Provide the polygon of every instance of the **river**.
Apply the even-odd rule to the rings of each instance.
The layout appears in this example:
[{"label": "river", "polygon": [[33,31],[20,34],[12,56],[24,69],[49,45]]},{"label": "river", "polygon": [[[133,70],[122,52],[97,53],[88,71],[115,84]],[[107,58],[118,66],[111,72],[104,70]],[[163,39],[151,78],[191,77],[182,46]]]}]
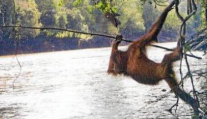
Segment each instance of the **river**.
[{"label": "river", "polygon": [[[22,68],[21,69],[15,56],[4,56],[0,57],[0,119],[127,119],[150,118],[191,118],[192,111],[190,106],[189,106],[182,101],[179,102],[177,113],[172,114],[167,111],[176,101],[175,95],[172,93],[168,94],[170,89],[164,81],[160,82],[159,85],[153,86],[148,86],[140,84],[128,77],[121,76],[115,77],[111,76],[106,73],[110,52],[110,48],[102,48],[98,49],[90,49],[42,53],[19,55],[17,57]],[[161,50],[157,48],[150,48],[149,57],[159,63],[167,51]],[[192,70],[194,70],[206,67],[206,58],[204,56],[202,61],[200,60],[189,58]],[[204,80],[200,79],[195,79],[196,90],[202,90]],[[187,91],[191,90],[190,80],[185,81],[185,87]],[[177,62],[174,69],[178,75],[179,73],[179,62]],[[165,43],[164,46],[169,47],[175,46],[175,43]],[[183,72],[186,72],[185,64],[183,62]],[[202,56],[202,52],[196,52],[197,55]],[[163,98],[160,97],[166,94],[168,95]],[[15,79],[14,86],[12,85]]]}]

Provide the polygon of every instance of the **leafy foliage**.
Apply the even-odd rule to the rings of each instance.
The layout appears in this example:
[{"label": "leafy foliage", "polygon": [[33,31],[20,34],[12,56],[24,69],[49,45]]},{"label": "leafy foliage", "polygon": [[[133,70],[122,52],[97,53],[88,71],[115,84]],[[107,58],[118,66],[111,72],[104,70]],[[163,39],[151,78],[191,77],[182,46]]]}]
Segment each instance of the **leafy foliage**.
[{"label": "leafy foliage", "polygon": [[[16,8],[16,24],[27,26],[35,26],[40,27],[41,25],[41,23],[39,21],[40,17],[40,13],[38,9],[37,8],[37,4],[32,0],[30,0],[26,1],[28,2],[24,1],[17,3]],[[39,35],[40,31],[39,30],[31,29],[19,29],[19,34],[21,34],[21,38],[25,39],[32,38],[33,38]]]},{"label": "leafy foliage", "polygon": [[[15,7],[13,0],[0,0],[0,24],[6,25],[13,24],[14,24],[15,20],[15,16],[14,9],[15,8],[14,5]],[[0,29],[0,34],[2,38],[1,39],[7,38],[11,36],[10,35],[13,30],[14,29],[9,28],[11,29]]]},{"label": "leafy foliage", "polygon": [[[154,0],[16,0],[14,5],[13,0],[0,0],[0,24],[9,24],[31,26],[54,27],[66,28],[71,29],[90,32],[97,32],[110,34],[114,34],[121,33],[127,38],[134,38],[143,33],[147,31],[164,8],[164,7],[158,5],[158,3],[163,5],[169,4],[164,0],[155,0],[157,3],[155,4]],[[63,32],[44,30],[43,31],[35,30],[15,29],[18,31],[20,31],[21,39],[26,39],[38,37],[42,36],[55,37],[70,37],[85,38],[86,36],[78,34],[69,33]],[[170,36],[170,34],[176,34],[179,28],[180,22],[174,12],[171,12],[169,16],[166,21],[163,32],[166,36]],[[197,1],[197,3],[200,3],[201,7],[200,13],[192,19],[189,23],[192,30],[193,30],[206,23],[206,0]],[[122,22],[118,29],[112,25],[110,21],[106,19],[105,13],[117,13],[121,15],[117,17]],[[11,38],[10,36],[13,29],[1,29],[0,35],[5,39]],[[185,8],[186,6],[183,1],[181,8],[182,12],[186,14]]]}]

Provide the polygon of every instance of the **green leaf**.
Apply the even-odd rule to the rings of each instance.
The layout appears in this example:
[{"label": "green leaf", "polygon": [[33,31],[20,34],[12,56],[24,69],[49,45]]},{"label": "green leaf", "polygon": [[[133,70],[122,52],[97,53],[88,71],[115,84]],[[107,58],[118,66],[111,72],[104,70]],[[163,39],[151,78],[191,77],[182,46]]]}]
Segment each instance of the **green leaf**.
[{"label": "green leaf", "polygon": [[106,2],[100,2],[95,6],[97,7],[103,12],[111,11],[110,10],[110,3]]},{"label": "green leaf", "polygon": [[94,8],[91,6],[89,6],[88,9],[89,13],[92,14]]},{"label": "green leaf", "polygon": [[79,5],[82,3],[82,0],[77,0],[73,2],[73,6],[77,7]]},{"label": "green leaf", "polygon": [[58,5],[60,7],[61,7],[65,4],[65,0],[59,0]]},{"label": "green leaf", "polygon": [[184,52],[188,52],[189,51],[190,53],[191,49],[191,48],[189,44],[185,44],[184,48]]},{"label": "green leaf", "polygon": [[117,8],[113,7],[111,9],[113,13],[117,13]]}]

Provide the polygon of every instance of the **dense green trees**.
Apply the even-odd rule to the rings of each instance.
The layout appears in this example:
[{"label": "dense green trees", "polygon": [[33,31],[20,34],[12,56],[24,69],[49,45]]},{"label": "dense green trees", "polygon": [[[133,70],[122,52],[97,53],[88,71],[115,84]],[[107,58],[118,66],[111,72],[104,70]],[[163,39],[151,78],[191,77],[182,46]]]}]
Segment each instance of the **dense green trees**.
[{"label": "dense green trees", "polygon": [[[10,24],[17,25],[44,27],[56,27],[65,28],[83,31],[90,32],[96,32],[109,34],[113,34],[122,33],[125,37],[130,38],[134,38],[147,31],[155,20],[164,7],[156,6],[154,2],[150,0],[130,0],[126,1],[122,0],[93,0],[95,1],[87,0],[15,0],[15,5],[13,0],[0,0],[0,24],[3,25],[5,24],[8,25]],[[16,29],[9,28],[11,29],[0,29],[0,36],[6,39],[12,38],[11,35],[14,30],[18,31],[19,39],[27,39],[34,38],[42,36],[47,37],[62,37],[60,38],[66,37],[87,38],[88,36],[83,35],[64,32],[40,30]],[[175,34],[178,30],[180,23],[173,11],[169,16],[164,27],[165,35]],[[200,1],[201,11],[199,15],[195,16],[194,20],[198,20],[195,22],[190,22],[192,28],[197,28],[201,22],[205,24],[205,14],[206,0]],[[118,19],[122,22],[118,29],[103,15],[107,12],[119,13]],[[183,10],[186,5],[183,5]],[[161,4],[167,4],[162,2],[161,2]]]},{"label": "dense green trees", "polygon": [[[15,7],[13,0],[0,0],[0,24],[5,25],[11,24],[15,24],[15,18],[14,5]],[[11,28],[7,29],[0,29],[0,36],[1,34],[0,38],[1,37],[0,39],[9,38],[10,36],[10,34],[12,30]]]},{"label": "dense green trees", "polygon": [[[37,8],[37,5],[34,0],[26,0],[28,1],[24,1],[18,2],[16,3],[16,7],[15,14],[16,12],[16,17],[15,21],[17,25],[32,26],[40,27],[41,25],[40,21],[39,23],[40,15],[41,14]],[[26,39],[33,38],[38,36],[40,32],[39,30],[29,29],[21,29],[19,28],[20,39]]]}]

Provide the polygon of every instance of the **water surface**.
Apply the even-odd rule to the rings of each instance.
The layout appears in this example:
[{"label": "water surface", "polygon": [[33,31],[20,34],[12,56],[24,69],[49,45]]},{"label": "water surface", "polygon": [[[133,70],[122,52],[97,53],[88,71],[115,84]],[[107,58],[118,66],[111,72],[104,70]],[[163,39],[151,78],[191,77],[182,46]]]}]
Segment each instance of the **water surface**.
[{"label": "water surface", "polygon": [[[190,107],[181,101],[180,101],[176,116],[166,111],[177,101],[173,93],[168,93],[170,89],[164,81],[160,82],[158,86],[148,86],[137,83],[130,78],[121,76],[117,77],[110,76],[106,73],[110,52],[110,48],[101,48],[99,49],[92,49],[68,51],[54,52],[23,55],[18,55],[18,59],[21,64],[22,68],[20,72],[20,68],[16,59],[14,56],[10,56],[0,57],[0,118],[7,119],[84,119],[116,119],[159,118],[176,118],[177,115],[180,118],[190,118],[191,113],[192,111]],[[161,61],[166,51],[155,48],[150,48],[149,57],[157,62]],[[206,59],[201,60],[199,61],[195,59],[190,59],[191,66],[194,70],[202,68],[206,66]],[[195,83],[197,88],[199,91],[204,81],[196,79]],[[191,85],[187,80],[184,87],[189,91],[191,90]],[[175,71],[178,73],[179,62],[175,64]],[[165,46],[171,47],[175,46],[175,43],[171,44],[167,43]],[[19,74],[21,75],[16,80],[14,84],[14,90],[12,83]],[[185,72],[185,64],[183,64],[183,72]],[[168,95],[164,98],[160,97],[166,94]],[[198,52],[197,54],[201,56],[203,54]]]}]

